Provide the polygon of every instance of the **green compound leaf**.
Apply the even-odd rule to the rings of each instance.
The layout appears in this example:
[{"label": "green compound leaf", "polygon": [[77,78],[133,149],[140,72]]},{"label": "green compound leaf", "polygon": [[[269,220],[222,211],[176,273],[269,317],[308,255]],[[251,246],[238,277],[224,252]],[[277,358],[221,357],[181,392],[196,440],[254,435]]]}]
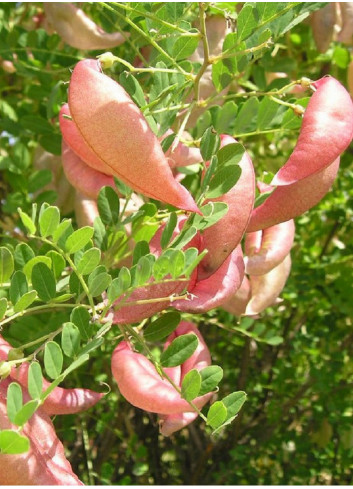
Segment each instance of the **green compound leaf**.
[{"label": "green compound leaf", "polygon": [[52,379],[58,378],[62,370],[63,362],[63,356],[62,351],[58,344],[50,340],[45,346],[44,355],[44,365],[47,375]]},{"label": "green compound leaf", "polygon": [[198,345],[198,339],[196,335],[192,333],[180,336],[173,340],[166,350],[161,354],[161,363],[162,367],[174,367],[180,365],[186,361],[195,351]]}]

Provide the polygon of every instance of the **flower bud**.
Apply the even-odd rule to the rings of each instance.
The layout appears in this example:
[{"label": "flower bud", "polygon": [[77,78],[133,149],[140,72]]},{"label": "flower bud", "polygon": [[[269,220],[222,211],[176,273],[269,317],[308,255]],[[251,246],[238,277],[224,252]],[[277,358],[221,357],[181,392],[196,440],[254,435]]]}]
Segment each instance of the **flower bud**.
[{"label": "flower bud", "polygon": [[9,362],[3,361],[1,362],[0,363],[0,378],[4,379],[10,375],[12,368],[11,364]]}]

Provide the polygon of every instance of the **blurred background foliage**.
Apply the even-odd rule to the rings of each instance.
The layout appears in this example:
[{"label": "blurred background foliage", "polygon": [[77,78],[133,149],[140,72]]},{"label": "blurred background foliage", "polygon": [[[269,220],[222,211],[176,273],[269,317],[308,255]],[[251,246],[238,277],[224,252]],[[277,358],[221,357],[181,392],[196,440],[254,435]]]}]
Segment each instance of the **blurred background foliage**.
[{"label": "blurred background foliage", "polygon": [[[216,437],[211,437],[200,419],[168,439],[159,435],[156,416],[131,407],[118,393],[111,376],[109,359],[115,342],[107,343],[65,385],[94,387],[103,381],[114,389],[97,406],[86,413],[58,418],[55,423],[59,436],[64,443],[74,470],[86,484],[255,484],[351,484],[353,471],[353,340],[352,262],[353,256],[353,150],[351,146],[342,158],[340,171],[332,190],[317,207],[296,220],[296,239],[292,254],[292,271],[279,304],[266,310],[257,320],[239,319],[219,309],[192,319],[200,324],[214,361],[226,371],[221,394],[240,389],[247,392],[248,400],[235,422]],[[66,101],[70,70],[78,60],[102,53],[78,51],[64,43],[56,33],[49,35],[41,26],[42,3],[25,3],[2,3],[0,9],[0,153],[1,243],[14,247],[24,239],[17,212],[19,206],[28,213],[32,202],[57,204],[58,193],[48,185],[53,178],[49,169],[32,167],[38,146],[59,157],[61,140],[57,117],[61,104]],[[232,80],[231,94],[243,90],[269,91],[304,76],[315,79],[329,73],[346,85],[352,46],[332,41],[325,54],[317,50],[309,21],[307,17],[281,36],[275,39]],[[238,97],[231,104],[212,107],[199,117],[192,133],[197,139],[211,123],[218,130],[238,136],[251,155],[258,175],[263,171],[274,172],[285,162],[296,141],[299,123],[295,120],[283,130],[283,109],[276,123],[275,111],[262,130],[257,125],[258,111],[248,105],[239,116],[246,100]],[[143,15],[149,13],[171,22],[193,22],[197,16],[197,3],[181,3],[174,13],[162,11],[164,4],[130,4],[132,12],[112,4],[84,3],[81,8],[108,32],[118,29],[135,33],[129,41],[111,51],[132,64],[141,47],[148,45],[146,37],[161,29],[157,22],[150,21]],[[25,317],[12,324],[6,333],[12,342],[24,341],[54,329],[67,319],[66,314],[53,313]],[[225,12],[234,20],[244,4],[219,3],[208,6],[211,13]],[[150,74],[138,74],[137,78],[148,92],[153,81]],[[117,78],[125,67],[115,63],[111,75]],[[15,70],[10,73],[3,61],[12,61]],[[153,50],[153,64],[161,60]],[[194,175],[190,175],[188,185],[192,189]],[[269,330],[273,331],[270,342],[265,339]],[[309,3],[314,10],[325,5]],[[131,21],[141,29],[138,33],[131,25]],[[75,217],[70,208],[66,215]],[[272,75],[282,73],[281,78]]]}]

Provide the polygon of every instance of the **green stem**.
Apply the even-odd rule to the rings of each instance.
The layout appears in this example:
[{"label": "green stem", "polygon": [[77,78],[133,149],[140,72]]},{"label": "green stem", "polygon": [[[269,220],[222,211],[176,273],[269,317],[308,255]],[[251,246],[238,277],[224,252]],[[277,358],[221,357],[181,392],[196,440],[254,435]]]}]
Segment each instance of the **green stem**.
[{"label": "green stem", "polygon": [[159,53],[166,57],[171,64],[175,67],[178,72],[182,74],[188,78],[190,77],[190,73],[188,73],[178,65],[178,63],[162,48],[149,36],[129,18],[121,14],[114,9],[108,4],[104,2],[100,2],[102,6],[114,12],[118,17],[126,22],[134,29],[156,49]]},{"label": "green stem", "polygon": [[200,99],[200,81],[203,75],[210,64],[209,53],[209,48],[207,35],[206,28],[206,22],[205,24],[206,17],[204,5],[203,3],[199,3],[200,33],[201,31],[203,45],[204,55],[203,63],[199,71],[196,76],[194,83],[194,90],[196,102]]},{"label": "green stem", "polygon": [[147,12],[142,12],[135,8],[133,8],[126,4],[124,4],[117,2],[112,2],[113,5],[130,12],[133,12],[142,16],[158,22],[162,25],[172,29],[176,31],[186,35],[196,37],[196,36],[200,37],[198,33],[191,33],[188,31],[176,25],[172,24],[157,17],[152,14],[150,14]]},{"label": "green stem", "polygon": [[[19,317],[26,315],[30,315],[35,313],[39,311],[46,312],[51,312],[57,310],[57,309],[74,308],[78,305],[76,304],[53,304],[52,308],[50,305],[46,304],[47,305],[36,306],[14,314],[11,316],[1,321],[0,322],[0,327],[1,327],[6,324],[11,322]],[[88,308],[89,306],[82,305],[84,306],[82,307],[86,307]]]}]

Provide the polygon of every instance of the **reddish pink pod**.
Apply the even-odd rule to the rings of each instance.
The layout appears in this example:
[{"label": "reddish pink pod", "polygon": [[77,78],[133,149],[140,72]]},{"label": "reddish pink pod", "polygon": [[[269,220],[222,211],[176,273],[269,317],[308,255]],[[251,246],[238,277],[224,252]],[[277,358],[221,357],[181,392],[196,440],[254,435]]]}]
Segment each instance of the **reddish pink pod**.
[{"label": "reddish pink pod", "polygon": [[[193,331],[198,337],[199,342],[197,348],[191,357],[184,362],[181,367],[181,376],[177,385],[180,386],[186,374],[192,369],[201,370],[211,364],[211,357],[207,346],[199,330],[191,323],[182,321],[179,325],[175,332],[172,333],[168,338],[165,344],[167,347],[176,337]],[[164,436],[168,436],[186,426],[195,420],[198,415],[196,412],[187,412],[160,416],[160,431]],[[205,400],[205,404],[208,400],[208,399]]]},{"label": "reddish pink pod", "polygon": [[[72,468],[65,456],[64,447],[56,435],[54,427],[49,417],[40,407],[25,425],[21,433],[30,440],[30,448],[27,453],[19,454],[0,454],[0,463],[2,468],[0,471],[0,485],[6,485],[83,485],[83,484],[72,471]],[[17,430],[16,426],[12,425],[7,416],[6,403],[7,388],[11,380],[7,379],[0,382],[0,430],[12,429]],[[23,392],[25,403],[29,400],[28,394]]]},{"label": "reddish pink pod", "polygon": [[103,186],[110,186],[114,188],[115,186],[113,177],[98,171],[85,164],[70,148],[63,139],[62,146],[62,161],[64,172],[68,181],[82,194],[92,199],[97,199],[99,192]]},{"label": "reddish pink pod", "polygon": [[[202,235],[203,241],[203,247],[208,250],[208,253],[202,261],[198,270],[198,279],[202,280],[208,277],[218,269],[232,252],[237,247],[241,240],[249,222],[254,203],[255,195],[255,176],[252,162],[247,152],[245,152],[239,164],[241,171],[241,175],[238,181],[234,187],[221,197],[205,201],[206,204],[211,201],[216,202],[223,202],[228,204],[228,213],[215,224],[203,231]],[[226,135],[221,136],[222,147],[236,143],[235,139]]]},{"label": "reddish pink pod", "polygon": [[[172,172],[158,140],[150,128],[142,113],[122,87],[113,80],[101,72],[99,63],[94,60],[83,60],[78,63],[72,73],[69,90],[69,107],[73,122],[82,138],[82,146],[89,146],[96,156],[92,162],[91,158],[84,160],[89,165],[95,165],[98,159],[102,166],[102,171],[106,172],[106,168],[110,168],[110,174],[114,175],[135,190],[145,195],[188,211],[200,213],[190,193],[174,179]],[[64,136],[67,143],[71,146],[70,138]]]},{"label": "reddish pink pod", "polygon": [[222,308],[228,312],[237,316],[245,315],[246,307],[251,298],[251,287],[250,282],[246,274],[243,279],[242,283],[235,295],[228,299],[226,302],[222,303]]},{"label": "reddish pink pod", "polygon": [[86,165],[100,173],[111,176],[112,170],[109,166],[105,165],[103,161],[98,157],[96,153],[83,137],[76,125],[73,122],[68,104],[64,104],[60,109],[59,118],[59,122],[64,141],[81,160]]},{"label": "reddish pink pod", "polygon": [[200,313],[205,312],[220,306],[232,296],[234,295],[240,286],[244,275],[244,265],[243,256],[240,245],[239,245],[224,262],[215,273],[206,279],[202,280],[197,280],[194,286],[189,286],[188,290],[193,296],[188,300],[182,300],[174,301],[172,305],[177,309],[184,312]]},{"label": "reddish pink pod", "polygon": [[334,77],[324,77],[313,83],[316,90],[312,96],[305,111],[302,125],[297,143],[293,152],[287,162],[277,173],[270,184],[276,186],[293,184],[319,172],[333,163],[349,145],[353,136],[353,104],[348,92]]},{"label": "reddish pink pod", "polygon": [[273,304],[279,296],[285,285],[291,269],[291,262],[290,255],[287,255],[283,261],[269,272],[263,275],[257,275],[250,276],[251,294],[251,298],[246,308],[245,315],[255,315],[260,313]]},{"label": "reddish pink pod", "polygon": [[293,245],[295,232],[295,225],[293,219],[253,233],[248,233],[245,238],[245,254],[248,255],[244,258],[245,266],[245,272],[250,275],[262,275],[267,273],[281,263],[288,254]]},{"label": "reddish pink pod", "polygon": [[[132,350],[130,345],[126,341],[122,341],[113,352],[112,361],[112,372],[122,395],[134,406],[147,411],[162,414],[175,414],[193,411],[192,407],[185,401],[169,382],[161,377],[156,370],[153,364],[143,355]],[[200,409],[210,396],[207,394],[194,400],[195,405]]]},{"label": "reddish pink pod", "polygon": [[[247,228],[248,233],[260,230],[294,218],[301,215],[314,206],[323,198],[330,189],[336,177],[339,167],[339,157],[333,163],[321,171],[295,183],[277,187],[262,205],[253,210],[249,224]],[[261,191],[268,191],[274,187],[261,185]]]}]

